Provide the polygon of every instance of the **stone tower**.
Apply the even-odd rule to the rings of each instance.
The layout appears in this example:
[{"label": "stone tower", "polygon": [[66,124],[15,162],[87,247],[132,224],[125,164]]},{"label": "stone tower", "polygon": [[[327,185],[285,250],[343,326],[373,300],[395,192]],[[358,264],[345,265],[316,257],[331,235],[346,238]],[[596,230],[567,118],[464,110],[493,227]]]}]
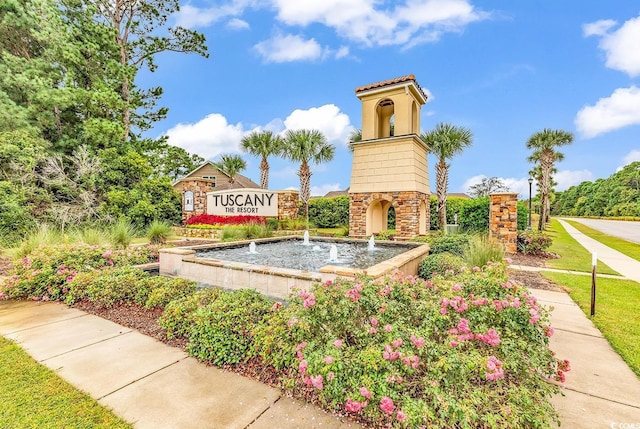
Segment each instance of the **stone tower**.
[{"label": "stone tower", "polygon": [[429,228],[429,178],[427,160],[427,147],[420,137],[420,108],[427,100],[427,96],[418,84],[413,74],[356,88],[355,93],[362,103],[362,141],[354,143],[352,172],[349,192],[350,200],[350,237],[363,237],[386,230],[389,210],[392,206],[396,214],[396,237],[406,239],[426,233]]}]

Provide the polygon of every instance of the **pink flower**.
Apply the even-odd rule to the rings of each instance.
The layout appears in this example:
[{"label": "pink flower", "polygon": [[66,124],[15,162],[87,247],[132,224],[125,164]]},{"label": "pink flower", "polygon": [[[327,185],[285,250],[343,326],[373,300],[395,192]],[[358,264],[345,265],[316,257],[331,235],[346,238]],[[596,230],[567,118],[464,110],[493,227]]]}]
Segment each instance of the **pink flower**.
[{"label": "pink flower", "polygon": [[398,409],[396,413],[396,417],[398,421],[403,422],[406,420],[406,416],[402,410],[400,409]]},{"label": "pink flower", "polygon": [[466,333],[470,332],[469,323],[469,322],[467,319],[463,318],[461,318],[457,326],[458,331],[461,333]]},{"label": "pink flower", "polygon": [[394,412],[395,406],[392,399],[386,396],[383,396],[380,401],[380,409],[385,413],[389,415],[390,415]]},{"label": "pink flower", "polygon": [[454,284],[451,289],[454,292],[458,292],[462,291],[462,285],[457,283],[458,284]]},{"label": "pink flower", "polygon": [[334,358],[331,356],[327,356],[324,358],[324,362],[327,364],[330,364],[334,362]]},{"label": "pink flower", "polygon": [[390,324],[386,324],[384,327],[385,331],[387,332],[391,332],[393,328]]},{"label": "pink flower", "polygon": [[346,411],[350,412],[357,413],[362,409],[368,405],[368,401],[362,402],[357,401],[353,401],[351,398],[347,398],[345,405],[345,407]]},{"label": "pink flower", "polygon": [[332,286],[332,284],[333,284],[331,280],[327,280],[325,283],[325,286]]},{"label": "pink flower", "polygon": [[413,343],[416,348],[420,349],[424,347],[425,343],[425,339],[421,337],[417,337],[413,335],[411,335],[410,338],[411,342]]},{"label": "pink flower", "polygon": [[364,397],[368,399],[371,399],[372,395],[372,392],[371,392],[364,386],[359,389],[360,394]]},{"label": "pink flower", "polygon": [[487,361],[486,366],[487,372],[485,372],[485,376],[487,380],[492,380],[492,381],[504,378],[504,372],[502,362],[494,356],[490,356]]},{"label": "pink flower", "polygon": [[292,318],[287,321],[287,325],[288,327],[292,327],[294,325],[298,323],[298,319],[296,318]]},{"label": "pink flower", "polygon": [[493,303],[497,311],[501,312],[503,308],[502,306],[502,302],[499,300],[494,300]]},{"label": "pink flower", "polygon": [[372,326],[369,330],[369,334],[375,334],[377,332],[375,328],[373,327]]},{"label": "pink flower", "polygon": [[492,346],[496,346],[500,344],[500,341],[499,334],[492,328],[488,330],[486,334],[476,334],[476,339],[480,340]]},{"label": "pink flower", "polygon": [[275,302],[272,307],[272,311],[276,311],[283,307],[283,304],[280,302]]},{"label": "pink flower", "polygon": [[335,373],[333,372],[329,372],[327,375],[327,381],[329,381],[329,382],[335,379]]},{"label": "pink flower", "polygon": [[456,346],[457,348],[458,344],[455,340],[451,340],[450,342],[450,346],[455,348]]},{"label": "pink flower", "polygon": [[333,344],[336,348],[341,348],[343,344],[343,341],[340,339],[338,339],[334,341]]},{"label": "pink flower", "polygon": [[320,390],[324,389],[323,388],[323,379],[322,375],[318,375],[316,376],[312,376],[310,377],[311,381],[311,384],[316,388]]},{"label": "pink flower", "polygon": [[315,305],[316,303],[316,299],[314,294],[310,293],[303,301],[303,307],[306,309],[311,307]]},{"label": "pink flower", "polygon": [[383,359],[390,361],[393,361],[399,358],[400,356],[399,352],[393,350],[390,345],[385,345],[385,349],[383,352]]},{"label": "pink flower", "polygon": [[370,321],[371,325],[374,326],[378,326],[379,321],[378,320],[377,318],[373,317],[372,317]]},{"label": "pink flower", "polygon": [[529,322],[530,324],[534,324],[540,320],[540,315],[539,315],[537,310],[533,308],[532,307],[529,311],[531,317],[530,318]]},{"label": "pink flower", "polygon": [[305,341],[304,341],[300,343],[296,346],[296,351],[298,352],[303,350],[307,346],[307,342]]},{"label": "pink flower", "polygon": [[351,289],[345,294],[345,297],[349,298],[353,303],[358,302],[360,298],[360,294],[358,290],[355,288]]},{"label": "pink flower", "polygon": [[392,342],[393,347],[398,348],[403,344],[403,342],[402,338],[399,338]]},{"label": "pink flower", "polygon": [[306,373],[308,366],[308,364],[306,360],[302,359],[299,364],[299,372],[303,374]]}]

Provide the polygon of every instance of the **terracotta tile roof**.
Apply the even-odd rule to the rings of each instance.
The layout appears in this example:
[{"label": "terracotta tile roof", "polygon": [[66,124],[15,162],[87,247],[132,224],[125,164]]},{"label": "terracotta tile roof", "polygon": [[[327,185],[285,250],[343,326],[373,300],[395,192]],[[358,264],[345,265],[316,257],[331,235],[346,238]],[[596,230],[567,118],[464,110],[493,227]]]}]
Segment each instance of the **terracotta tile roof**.
[{"label": "terracotta tile roof", "polygon": [[410,74],[405,76],[399,77],[392,79],[374,83],[358,87],[355,90],[356,93],[392,85],[405,82],[413,82],[416,86],[425,99],[427,99],[427,96],[420,86],[416,80],[415,75]]}]

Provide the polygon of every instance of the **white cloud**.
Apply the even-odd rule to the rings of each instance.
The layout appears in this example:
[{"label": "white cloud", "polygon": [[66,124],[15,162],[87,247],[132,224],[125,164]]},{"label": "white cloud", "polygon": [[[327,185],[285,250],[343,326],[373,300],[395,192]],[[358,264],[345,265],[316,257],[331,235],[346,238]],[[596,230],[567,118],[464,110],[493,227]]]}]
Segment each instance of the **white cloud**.
[{"label": "white cloud", "polygon": [[[207,159],[211,159],[222,153],[239,152],[239,148],[242,137],[253,131],[269,130],[278,133],[290,129],[317,129],[324,133],[330,143],[346,145],[347,138],[352,127],[349,117],[333,104],[328,104],[304,110],[296,108],[283,122],[280,118],[276,118],[264,125],[253,125],[248,127],[240,123],[230,125],[224,115],[217,113],[212,113],[195,123],[186,124],[180,123],[168,130],[165,134],[168,138],[168,143],[182,148],[191,153],[195,153]],[[298,170],[274,171],[273,174],[283,177],[296,176]]]},{"label": "white cloud", "polygon": [[207,116],[201,120],[193,124],[184,124],[180,123],[167,131],[168,143],[182,148],[191,153],[195,153],[207,159],[212,158],[222,153],[233,152],[238,152],[241,139],[243,135],[243,127],[241,123],[234,125],[228,124],[227,120],[223,115],[215,113]]},{"label": "white cloud", "polygon": [[267,62],[281,63],[306,60],[304,61],[310,61],[319,59],[323,57],[324,50],[318,42],[314,38],[306,40],[298,35],[277,35],[270,39],[260,42],[253,47],[263,58]]},{"label": "white cloud", "polygon": [[317,186],[311,186],[310,190],[310,194],[313,196],[323,196],[327,193],[331,191],[336,191],[345,189],[339,184],[341,183],[336,183],[334,184],[325,184]]},{"label": "white cloud", "polygon": [[318,129],[325,135],[330,143],[341,145],[346,145],[347,140],[352,127],[349,117],[344,113],[334,104],[329,104],[315,108],[311,108],[307,110],[295,109],[284,121],[284,125],[287,130],[307,129]]},{"label": "white cloud", "polygon": [[[187,28],[204,27],[208,26],[223,19],[236,17],[241,15],[247,7],[255,3],[251,0],[232,0],[224,4],[215,7],[201,8],[188,4],[181,6],[179,11],[176,15],[176,25]],[[229,24],[231,24],[232,19]]]},{"label": "white cloud", "polygon": [[335,56],[336,59],[340,59],[348,56],[350,52],[349,47],[345,46],[342,46],[336,51]]},{"label": "white cloud", "polygon": [[605,52],[606,58],[606,66],[613,69],[622,71],[633,77],[640,75],[640,16],[627,21],[619,28],[615,31],[610,31],[615,24],[615,21],[598,21],[594,23],[583,26],[583,31],[585,36],[594,35],[601,37],[599,44],[599,48]]},{"label": "white cloud", "polygon": [[605,20],[600,20],[592,23],[588,23],[583,25],[583,33],[584,37],[588,37],[594,35],[598,36],[602,36],[606,34],[609,30],[617,24],[617,21],[609,19]]},{"label": "white cloud", "polygon": [[463,30],[465,26],[472,22],[487,18],[488,14],[475,10],[468,0],[408,0],[392,8],[384,8],[387,3],[374,0],[274,0],[278,19],[288,25],[307,26],[316,22],[334,29],[340,36],[367,46],[384,45],[408,45],[413,46],[417,44],[436,41],[446,32],[458,32]]},{"label": "white cloud", "polygon": [[249,23],[245,21],[238,18],[232,18],[227,24],[227,28],[238,30],[249,29],[250,27]]},{"label": "white cloud", "polygon": [[585,169],[586,170],[575,170],[577,171],[567,170],[559,171],[553,175],[554,181],[558,183],[555,188],[558,191],[563,191],[567,189],[572,186],[577,185],[585,181],[590,181],[593,179],[593,175],[590,171]]},{"label": "white cloud", "polygon": [[623,158],[624,164],[625,166],[633,162],[640,161],[640,150],[632,150]]},{"label": "white cloud", "polygon": [[586,138],[591,138],[607,132],[631,125],[640,124],[640,89],[635,86],[627,88],[622,88],[616,89],[610,97],[599,99],[595,105],[585,107],[578,112],[575,119],[575,124],[578,131]]}]

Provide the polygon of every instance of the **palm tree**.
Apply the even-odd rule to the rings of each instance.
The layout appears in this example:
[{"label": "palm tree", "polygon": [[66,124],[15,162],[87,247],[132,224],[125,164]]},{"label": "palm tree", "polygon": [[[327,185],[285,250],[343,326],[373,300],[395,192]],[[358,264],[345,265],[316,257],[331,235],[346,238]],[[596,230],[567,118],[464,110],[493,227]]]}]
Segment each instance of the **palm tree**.
[{"label": "palm tree", "polygon": [[266,189],[268,188],[269,165],[267,158],[271,155],[280,155],[284,143],[281,137],[269,131],[263,131],[259,132],[255,131],[242,138],[241,145],[242,152],[247,152],[254,156],[261,157],[260,172],[260,176],[261,188]]},{"label": "palm tree", "polygon": [[357,128],[353,128],[350,133],[348,137],[349,141],[348,142],[348,146],[351,152],[355,151],[354,150],[354,143],[362,141],[362,130]]},{"label": "palm tree", "polygon": [[539,230],[544,230],[549,216],[549,195],[552,185],[552,175],[556,161],[560,161],[565,157],[562,153],[556,150],[557,147],[573,143],[573,134],[563,130],[558,130],[544,129],[543,131],[534,133],[528,140],[526,144],[527,149],[533,149],[533,153],[528,157],[528,161],[540,167],[539,175],[540,209]]},{"label": "palm tree", "polygon": [[318,130],[303,130],[289,130],[286,132],[285,139],[284,153],[285,157],[293,161],[300,162],[300,167],[298,173],[300,180],[300,198],[304,207],[305,218],[308,220],[308,204],[310,197],[310,179],[312,174],[309,165],[309,161],[317,164],[333,160],[335,152],[335,146],[328,143],[326,137]]},{"label": "palm tree", "polygon": [[438,205],[438,216],[440,227],[443,231],[446,230],[446,199],[448,184],[448,170],[450,166],[446,161],[462,151],[472,144],[473,136],[471,130],[464,127],[459,127],[446,123],[440,123],[432,130],[425,133],[423,132],[420,137],[428,146],[428,151],[438,157],[438,162],[436,165],[436,174]]},{"label": "palm tree", "polygon": [[239,155],[229,154],[224,154],[220,156],[220,161],[213,163],[219,170],[228,176],[228,181],[230,185],[234,183],[236,174],[245,169],[246,169],[247,165],[245,161]]}]

